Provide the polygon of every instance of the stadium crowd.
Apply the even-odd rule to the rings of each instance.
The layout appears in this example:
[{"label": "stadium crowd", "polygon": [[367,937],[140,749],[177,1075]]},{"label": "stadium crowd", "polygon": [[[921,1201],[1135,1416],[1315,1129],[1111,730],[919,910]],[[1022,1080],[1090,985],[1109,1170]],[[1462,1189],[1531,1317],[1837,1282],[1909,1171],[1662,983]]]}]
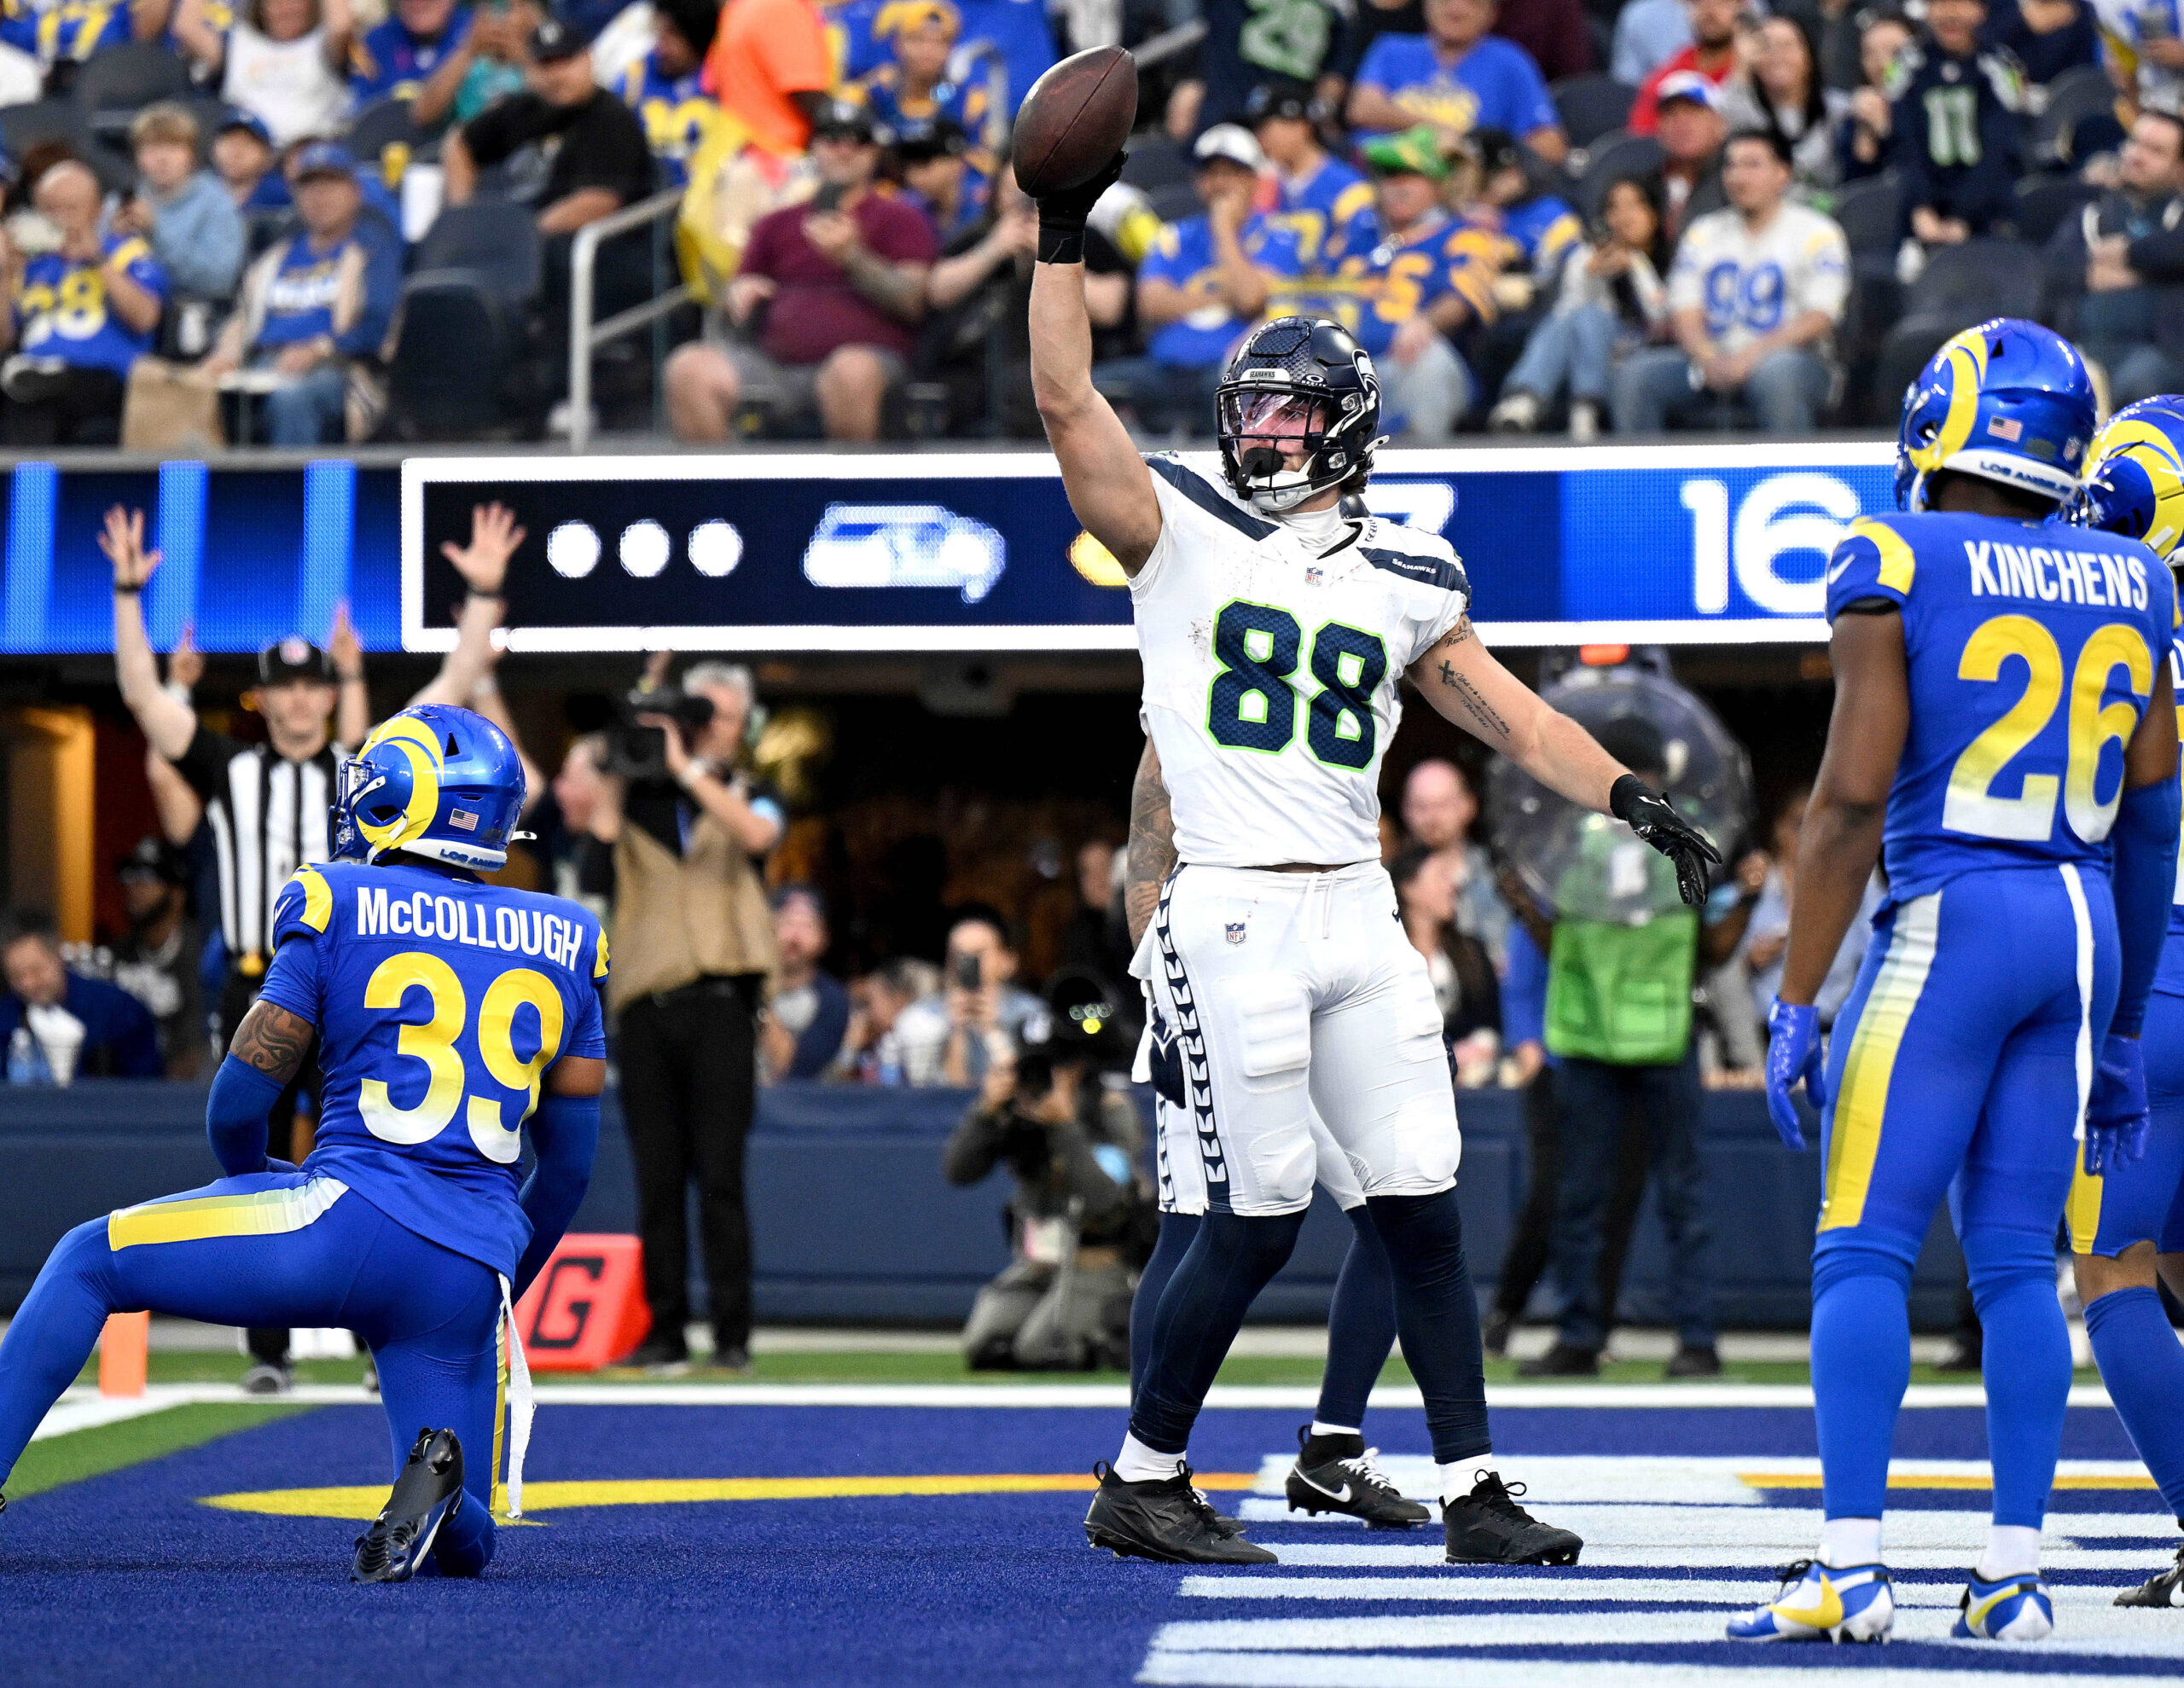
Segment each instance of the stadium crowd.
[{"label": "stadium crowd", "polygon": [[1513,432],[1885,425],[1904,383],[1949,332],[1995,313],[2037,316],[2083,341],[2118,403],[2184,381],[2184,56],[2174,6],[2029,0],[1288,0],[1249,9],[1231,0],[7,0],[0,22],[0,140],[7,173],[0,436],[17,446],[537,436],[568,424],[572,249],[584,228],[653,205],[607,231],[595,260],[594,320],[682,292],[652,355],[626,335],[599,347],[594,407],[601,423],[683,438],[1033,437],[1024,313],[1037,222],[1005,167],[1010,113],[1058,53],[1115,41],[1147,49],[1131,163],[1095,216],[1088,253],[1101,386],[1149,436],[1205,431],[1209,387],[1242,330],[1267,314],[1304,310],[1343,320],[1380,361],[1398,436],[1421,442],[1478,427]]}]

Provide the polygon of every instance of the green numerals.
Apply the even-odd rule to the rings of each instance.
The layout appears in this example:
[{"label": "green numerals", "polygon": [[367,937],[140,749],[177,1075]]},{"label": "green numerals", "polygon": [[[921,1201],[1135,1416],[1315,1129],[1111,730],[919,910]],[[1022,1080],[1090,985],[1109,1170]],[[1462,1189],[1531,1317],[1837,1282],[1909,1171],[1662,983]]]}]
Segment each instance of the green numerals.
[{"label": "green numerals", "polygon": [[[1221,745],[1273,754],[1285,751],[1295,737],[1298,694],[1290,678],[1298,670],[1303,642],[1300,625],[1289,611],[1236,600],[1223,608],[1215,624],[1212,650],[1222,667],[1209,689],[1208,733]],[[1376,728],[1371,700],[1388,671],[1383,641],[1371,634],[1335,622],[1322,627],[1313,640],[1309,668],[1321,687],[1308,699],[1307,745],[1316,758],[1329,765],[1361,769],[1369,766],[1376,752]]]}]

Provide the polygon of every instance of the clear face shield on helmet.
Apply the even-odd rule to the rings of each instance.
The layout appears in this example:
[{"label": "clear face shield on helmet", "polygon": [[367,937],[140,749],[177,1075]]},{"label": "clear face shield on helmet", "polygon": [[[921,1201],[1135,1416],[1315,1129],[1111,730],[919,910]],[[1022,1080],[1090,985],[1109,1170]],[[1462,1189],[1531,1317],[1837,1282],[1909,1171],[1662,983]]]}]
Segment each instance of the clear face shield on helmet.
[{"label": "clear face shield on helmet", "polygon": [[1287,510],[1316,490],[1312,469],[1334,415],[1329,399],[1276,390],[1231,390],[1219,396],[1217,416],[1218,427],[1250,489],[1252,501],[1269,510]]}]

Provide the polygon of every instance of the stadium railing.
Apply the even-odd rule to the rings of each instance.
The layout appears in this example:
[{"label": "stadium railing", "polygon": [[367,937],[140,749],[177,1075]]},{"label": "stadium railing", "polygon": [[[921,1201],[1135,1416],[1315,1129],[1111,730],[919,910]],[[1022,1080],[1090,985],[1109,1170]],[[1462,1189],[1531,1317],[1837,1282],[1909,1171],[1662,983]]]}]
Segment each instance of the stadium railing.
[{"label": "stadium railing", "polygon": [[[570,450],[580,452],[589,448],[591,433],[591,377],[593,354],[602,345],[648,327],[654,328],[653,369],[655,388],[666,351],[660,324],[690,298],[670,250],[669,233],[684,196],[681,189],[666,190],[585,226],[576,233],[572,247],[569,397],[571,409]],[[648,226],[651,229],[653,297],[601,322],[593,321],[599,247],[608,239]]]}]

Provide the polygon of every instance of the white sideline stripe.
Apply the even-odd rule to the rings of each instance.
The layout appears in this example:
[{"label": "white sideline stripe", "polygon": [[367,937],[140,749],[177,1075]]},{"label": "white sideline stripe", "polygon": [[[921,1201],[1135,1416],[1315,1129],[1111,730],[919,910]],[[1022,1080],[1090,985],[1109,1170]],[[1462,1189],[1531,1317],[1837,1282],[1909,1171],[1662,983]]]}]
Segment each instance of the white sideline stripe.
[{"label": "white sideline stripe", "polygon": [[[1137,1682],[1185,1688],[1476,1688],[1490,1679],[1496,1688],[1571,1688],[1574,1667],[1567,1661],[1479,1660],[1474,1657],[1423,1658],[1397,1655],[1309,1655],[1199,1653],[1155,1648],[1139,1673]],[[1807,1667],[1792,1672],[1779,1666],[1711,1666],[1682,1662],[1664,1665],[1604,1662],[1582,1666],[1583,1680],[1611,1688],[1778,1688],[1852,1685],[1858,1688],[1995,1688],[2007,1678],[1994,1670],[1941,1670]],[[2143,1675],[2073,1674],[2065,1679],[2071,1688],[2140,1688],[2154,1679]]]},{"label": "white sideline stripe", "polygon": [[170,1403],[136,1397],[101,1395],[95,1388],[75,1386],[67,1390],[53,1406],[31,1436],[33,1441],[135,1418],[163,1409]]},{"label": "white sideline stripe", "polygon": [[[1660,1610],[1584,1614],[1581,1619],[1560,1613],[1178,1621],[1164,1625],[1153,1638],[1153,1650],[1192,1652],[1298,1652],[1554,1645],[1571,1649],[1725,1641],[1723,1617],[1719,1612]],[[2074,1610],[2065,1628],[2047,1642],[2033,1644],[2042,1653],[2177,1659],[2184,1665],[2184,1633],[2133,1610],[2089,1608]],[[1996,1643],[1949,1640],[1955,1610],[1916,1608],[1899,1615],[1893,1631],[1896,1640],[1976,1648],[1990,1658]]]},{"label": "white sideline stripe", "polygon": [[[1691,1546],[1617,1549],[1615,1563],[1634,1567],[1749,1566],[1771,1573],[1790,1551],[1802,1557],[1818,1538],[1819,1513],[1815,1511],[1804,1533],[1785,1543],[1710,1540],[1695,1551]],[[1280,1542],[1269,1544],[1283,1566],[1378,1569],[1432,1567],[1452,1577],[1462,1577],[1469,1568],[1445,1565],[1445,1545],[1435,1541],[1418,1546]],[[1982,1531],[1959,1515],[1943,1514],[1956,1519],[1956,1533],[1951,1546],[1930,1547],[1887,1546],[1884,1552],[1891,1569],[1965,1570],[1982,1545]],[[2146,1549],[2094,1549],[2044,1546],[2043,1562],[2053,1569],[2138,1571],[2140,1581],[2158,1567],[2154,1552]],[[2163,1535],[2165,1518],[2145,1514],[2152,1534]],[[1892,1514],[1890,1528],[1901,1519],[1919,1514]],[[2177,1630],[2178,1647],[2184,1650],[2184,1626]]]},{"label": "white sideline stripe", "polygon": [[[1767,1576],[1732,1581],[1644,1577],[1598,1578],[1414,1576],[1362,1577],[1288,1576],[1261,1573],[1230,1576],[1197,1574],[1182,1578],[1177,1592],[1187,1598],[1327,1601],[1372,1600],[1444,1603],[1496,1602],[1709,1604],[1740,1610],[1769,1600],[1774,1592]],[[1956,1610],[1960,1585],[1952,1581],[1893,1584],[1897,1609],[1917,1608]],[[2115,1588],[2066,1584],[2050,1589],[2058,1609],[2112,1608]]]},{"label": "white sideline stripe", "polygon": [[[1595,1560],[1648,1547],[1676,1549],[1687,1560],[1705,1563],[1716,1543],[1732,1541],[1751,1552],[1779,1553],[1783,1560],[1809,1556],[1820,1540],[1823,1513],[1818,1506],[1751,1509],[1710,1506],[1557,1505],[1539,1514],[1547,1522],[1577,1533]],[[1898,1550],[1955,1549],[1972,1554],[1984,1544],[1988,1505],[1980,1491],[1966,1496],[1974,1505],[1963,1510],[1899,1510],[1888,1513],[1884,1529],[1884,1557],[1893,1562]],[[2072,1539],[2117,1536],[2174,1541],[2175,1524],[2166,1513],[2086,1512],[2048,1515],[2042,1537],[2049,1551],[2068,1551]],[[1395,1544],[1331,1547],[1313,1541],[1309,1551],[1420,1552]],[[1293,1556],[1287,1543],[1268,1543],[1287,1562]],[[1435,1542],[1440,1539],[1437,1528],[1420,1527]]]}]

